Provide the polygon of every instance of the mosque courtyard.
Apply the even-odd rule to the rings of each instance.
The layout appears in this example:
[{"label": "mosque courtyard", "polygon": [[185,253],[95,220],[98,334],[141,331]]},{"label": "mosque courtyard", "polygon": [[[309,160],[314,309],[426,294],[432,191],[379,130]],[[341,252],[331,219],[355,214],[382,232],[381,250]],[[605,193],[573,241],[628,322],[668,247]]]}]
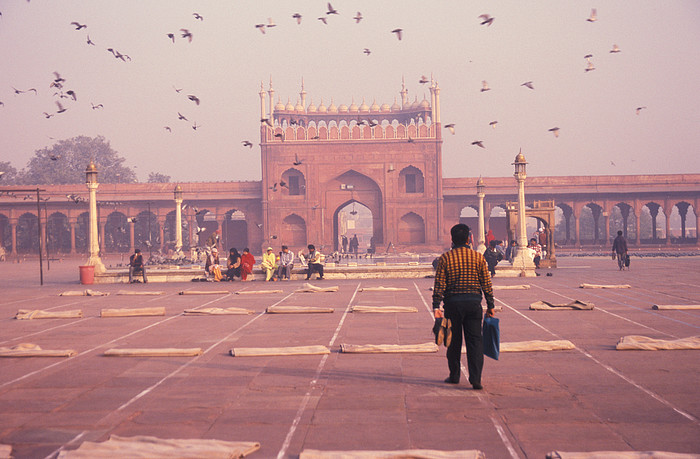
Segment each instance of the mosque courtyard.
[{"label": "mosque courtyard", "polygon": [[[538,340],[568,340],[576,347],[568,350],[502,352],[498,361],[486,358],[481,391],[472,390],[464,373],[458,386],[443,383],[448,373],[444,346],[435,352],[373,353],[341,353],[341,345],[411,345],[432,342],[431,278],[310,281],[314,287],[339,287],[335,292],[297,292],[305,281],[269,282],[109,284],[87,286],[78,284],[78,259],[52,263],[40,287],[38,262],[0,263],[0,348],[32,342],[45,350],[75,350],[71,357],[0,357],[0,444],[10,445],[15,458],[55,457],[60,451],[75,450],[85,441],[103,442],[113,435],[128,437],[144,435],[167,439],[210,439],[261,443],[250,458],[297,457],[304,451],[397,450],[482,451],[487,458],[544,458],[550,451],[659,451],[700,454],[700,350],[615,350],[623,336],[639,335],[668,341],[700,335],[700,309],[654,310],[653,305],[700,305],[700,257],[633,258],[630,271],[620,271],[609,257],[560,257],[557,269],[543,270],[539,278],[494,278],[502,344]],[[105,356],[109,349],[200,349],[196,356]],[[251,348],[286,348],[301,346],[324,346],[327,354],[299,355],[242,355]],[[53,312],[82,310],[82,317],[16,320],[20,309]],[[164,308],[164,316],[100,317],[104,309]],[[575,300],[594,304],[594,310],[530,310],[533,302],[568,303]],[[267,308],[282,306],[333,308],[332,313],[267,314]],[[184,315],[183,311],[233,307],[251,310],[243,315]],[[414,312],[352,312],[355,307],[414,307]],[[58,296],[65,291],[84,291],[87,287],[109,296]],[[627,285],[631,288],[579,288],[585,283],[601,286]]]}]

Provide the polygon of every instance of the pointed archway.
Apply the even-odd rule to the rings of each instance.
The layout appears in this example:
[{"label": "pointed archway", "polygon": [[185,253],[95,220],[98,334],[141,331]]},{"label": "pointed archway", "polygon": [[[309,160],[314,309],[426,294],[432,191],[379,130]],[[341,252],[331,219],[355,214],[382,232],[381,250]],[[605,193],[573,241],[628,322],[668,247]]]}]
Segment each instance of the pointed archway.
[{"label": "pointed archway", "polygon": [[[336,210],[334,217],[334,233],[335,237],[334,250],[340,252],[345,245],[347,252],[353,252],[352,248],[355,247],[352,240],[356,239],[357,243],[357,250],[353,253],[364,253],[369,250],[373,254],[377,242],[374,236],[373,216],[371,209],[359,201],[352,198]],[[343,237],[347,238],[347,245],[343,244]]]}]

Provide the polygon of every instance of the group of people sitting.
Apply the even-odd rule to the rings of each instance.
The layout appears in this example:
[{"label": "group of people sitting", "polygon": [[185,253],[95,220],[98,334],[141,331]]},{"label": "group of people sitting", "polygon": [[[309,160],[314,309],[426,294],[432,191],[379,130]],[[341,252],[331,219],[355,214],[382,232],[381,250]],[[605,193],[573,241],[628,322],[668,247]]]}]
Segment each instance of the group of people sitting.
[{"label": "group of people sitting", "polygon": [[[223,281],[233,281],[237,276],[243,281],[248,280],[248,276],[252,273],[255,262],[255,258],[246,247],[240,255],[236,248],[231,248],[226,263],[226,272],[223,271],[217,248],[213,246],[207,256],[205,267],[208,279],[216,282]],[[265,281],[290,280],[295,258],[293,254],[286,245],[282,245],[280,253],[275,254],[273,247],[268,247],[262,257],[260,266],[265,274]],[[316,250],[314,244],[308,244],[308,254],[300,251],[298,255],[302,265],[307,266],[307,281],[313,273],[318,273],[318,279],[323,279],[323,266],[324,256]]]},{"label": "group of people sitting", "polygon": [[[495,276],[495,269],[498,263],[504,259],[512,263],[518,252],[518,246],[517,241],[513,240],[504,249],[504,242],[494,238],[490,230],[486,237],[488,246],[483,254],[492,277]],[[526,248],[533,261],[536,269],[540,269],[540,262],[544,254],[544,248],[546,245],[540,241],[546,242],[546,234],[541,227],[529,240]]]}]

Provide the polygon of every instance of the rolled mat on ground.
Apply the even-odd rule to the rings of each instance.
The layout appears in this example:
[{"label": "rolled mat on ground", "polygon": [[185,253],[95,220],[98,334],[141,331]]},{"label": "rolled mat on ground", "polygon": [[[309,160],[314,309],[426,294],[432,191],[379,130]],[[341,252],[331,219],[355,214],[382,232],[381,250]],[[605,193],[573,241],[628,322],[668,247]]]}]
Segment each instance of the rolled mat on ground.
[{"label": "rolled mat on ground", "polygon": [[605,451],[583,452],[568,452],[554,451],[546,454],[546,459],[636,459],[700,459],[700,454],[692,454],[676,453],[656,451]]},{"label": "rolled mat on ground", "polygon": [[373,306],[357,305],[352,307],[351,311],[358,313],[414,313],[418,311],[416,307],[400,306]]},{"label": "rolled mat on ground", "polygon": [[541,351],[568,350],[575,349],[575,345],[571,341],[565,340],[554,340],[550,341],[534,340],[529,341],[515,342],[500,342],[500,352],[518,352]]},{"label": "rolled mat on ground", "polygon": [[134,348],[128,349],[124,349],[110,349],[104,352],[103,356],[128,357],[171,357],[194,356],[202,355],[202,348],[144,348],[138,349]]},{"label": "rolled mat on ground", "polygon": [[180,290],[179,295],[210,295],[208,294],[215,295],[213,294],[220,295],[228,294],[231,292],[227,291],[214,291],[216,290],[208,291],[197,291],[191,290],[193,291],[181,291]]},{"label": "rolled mat on ground", "polygon": [[78,353],[74,350],[44,350],[38,345],[30,343],[22,343],[11,347],[0,347],[0,357],[71,357]]},{"label": "rolled mat on ground", "polygon": [[166,293],[163,291],[138,291],[124,290],[120,290],[115,294],[118,295],[128,295],[141,296],[158,295],[162,295]]},{"label": "rolled mat on ground", "polygon": [[335,309],[331,308],[320,307],[302,306],[274,306],[266,308],[266,313],[271,314],[293,314],[316,313],[333,313]]},{"label": "rolled mat on ground", "polygon": [[165,307],[149,307],[147,308],[137,308],[115,309],[102,309],[100,315],[102,317],[120,317],[143,316],[165,316]]},{"label": "rolled mat on ground", "polygon": [[219,308],[211,307],[213,308],[189,309],[184,310],[183,314],[186,315],[196,316],[211,315],[244,315],[253,314],[255,311],[246,309],[234,307],[226,308]]},{"label": "rolled mat on ground", "polygon": [[548,311],[555,310],[594,310],[594,304],[577,300],[575,300],[569,303],[557,304],[546,301],[538,301],[530,304],[529,310],[544,310]]},{"label": "rolled mat on ground", "polygon": [[79,291],[68,291],[60,293],[59,296],[106,296],[110,294],[108,293],[102,292],[94,290],[88,289],[87,290]]},{"label": "rolled mat on ground", "polygon": [[279,289],[275,289],[273,290],[269,290],[249,291],[240,291],[234,292],[238,295],[251,295],[262,294],[283,293],[283,290]]},{"label": "rolled mat on ground", "polygon": [[438,345],[434,342],[426,342],[428,343],[403,345],[391,344],[377,344],[379,345],[369,344],[360,345],[352,344],[341,344],[340,347],[342,353],[426,353],[437,352],[439,349]]},{"label": "rolled mat on ground", "polygon": [[387,291],[385,292],[396,291],[405,291],[409,290],[407,288],[391,287],[377,286],[379,287],[368,287],[360,288],[359,291],[362,292],[368,291],[371,292],[382,292]]},{"label": "rolled mat on ground", "polygon": [[296,293],[306,293],[329,292],[337,292],[339,288],[338,286],[322,287],[318,287],[313,285],[309,283],[304,283],[300,289],[295,290]]},{"label": "rolled mat on ground", "polygon": [[243,458],[260,449],[260,442],[226,441],[211,439],[164,439],[148,436],[122,437],[111,435],[108,441],[102,442],[83,442],[77,450],[64,450],[59,453],[58,458],[65,459],[89,459],[117,458],[146,459],[144,458],[162,459],[179,458],[183,459],[214,458]]},{"label": "rolled mat on ground", "polygon": [[700,349],[700,336],[696,336],[685,338],[669,340],[660,339],[656,339],[644,336],[634,335],[629,335],[621,338],[616,345],[616,350],[695,350]]},{"label": "rolled mat on ground", "polygon": [[615,284],[605,285],[593,284],[583,283],[581,284],[580,284],[579,288],[588,289],[627,289],[631,288],[631,286],[627,284]]},{"label": "rolled mat on ground", "polygon": [[349,451],[324,451],[309,449],[301,452],[299,459],[450,459],[454,458],[467,459],[485,459],[485,454],[478,450],[442,451],[438,450],[420,449],[401,450],[391,451],[363,451],[359,450]]},{"label": "rolled mat on ground", "polygon": [[700,304],[686,305],[660,305],[654,304],[651,309],[658,310],[700,310]]},{"label": "rolled mat on ground", "polygon": [[14,318],[20,320],[45,319],[70,318],[82,318],[83,316],[82,310],[55,311],[35,310],[19,309]]},{"label": "rolled mat on ground", "polygon": [[522,290],[531,289],[530,285],[525,284],[521,284],[519,285],[493,285],[493,290]]},{"label": "rolled mat on ground", "polygon": [[316,345],[312,345],[310,346],[278,347],[264,348],[234,348],[229,351],[230,355],[235,357],[254,356],[277,356],[300,355],[315,355],[330,354],[330,350],[326,346]]}]

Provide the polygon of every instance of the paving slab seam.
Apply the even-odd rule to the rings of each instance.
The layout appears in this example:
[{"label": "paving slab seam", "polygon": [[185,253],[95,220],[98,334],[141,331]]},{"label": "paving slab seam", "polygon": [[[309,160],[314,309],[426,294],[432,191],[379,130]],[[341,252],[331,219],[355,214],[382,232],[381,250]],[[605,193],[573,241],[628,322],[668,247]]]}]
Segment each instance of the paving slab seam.
[{"label": "paving slab seam", "polygon": [[43,298],[49,298],[52,296],[50,295],[43,295],[26,299],[14,300],[3,304],[5,305],[9,305],[22,302],[31,301]]},{"label": "paving slab seam", "polygon": [[[303,399],[282,445],[277,455],[277,459],[284,458],[289,447],[292,439],[314,390],[322,372],[329,354],[324,354],[321,359],[318,366],[313,380],[309,383],[309,387]],[[330,348],[335,342],[350,310],[353,302],[359,290],[361,284],[358,283],[353,294],[348,303],[336,329],[328,345]]]},{"label": "paving slab seam", "polygon": [[[72,357],[54,363],[45,367],[36,370],[7,382],[0,384],[0,389],[23,380],[30,377],[65,363],[74,361],[78,358],[93,352],[98,349],[112,344],[115,342],[134,335],[164,323],[179,317],[183,317],[182,313],[164,319],[116,338],[87,350],[83,351]],[[228,294],[203,304],[193,309],[197,309],[228,297]]]},{"label": "paving slab seam", "polygon": [[[199,355],[186,362],[177,368],[157,382],[142,391],[95,423],[96,426],[101,424],[108,423],[110,419],[138,400],[149,394],[155,389],[169,379],[175,376],[179,373],[223,343],[261,317],[266,313],[261,312],[241,326],[218,341],[210,346]],[[47,459],[56,457],[62,450],[78,441],[90,431],[83,431],[75,437],[47,456]],[[198,309],[231,296],[231,294],[228,294],[191,309]],[[294,293],[290,293],[286,298]],[[181,315],[173,317],[180,317]]]},{"label": "paving slab seam", "polygon": [[[638,326],[655,332],[661,334],[675,338],[679,338],[678,336],[665,332],[661,331],[649,326],[642,324],[631,319],[627,318],[615,313],[609,311],[599,306],[595,306],[595,311],[599,311],[604,313],[615,317],[621,320],[626,321]],[[560,296],[573,302],[575,299],[545,288],[540,286],[536,286],[536,287],[546,291]],[[627,306],[627,304],[614,301],[604,297],[594,294],[590,294],[593,296]],[[632,306],[629,306],[635,309],[639,309]]]},{"label": "paving slab seam", "polygon": [[[637,383],[630,378],[608,365],[602,362],[586,351],[576,346],[575,349],[576,350],[593,361],[606,370],[622,379],[628,383],[687,419],[700,427],[700,420],[691,414],[684,411],[676,407],[662,397]],[[497,299],[495,300],[505,306],[543,330],[549,333],[560,340],[565,338],[553,332],[504,302],[501,300]]]},{"label": "paving slab seam", "polygon": [[[498,435],[505,447],[508,451],[512,459],[520,459],[520,456],[517,452],[506,433],[506,429],[500,419],[496,415],[496,411],[495,407],[486,394],[477,393],[475,396],[479,401],[491,411],[489,417]],[[426,309],[432,318],[433,314],[432,306],[428,304],[418,286],[414,281],[414,286]],[[468,371],[462,362],[460,362],[461,370],[464,377],[468,379]],[[515,441],[515,437],[511,431],[511,435]]]}]

